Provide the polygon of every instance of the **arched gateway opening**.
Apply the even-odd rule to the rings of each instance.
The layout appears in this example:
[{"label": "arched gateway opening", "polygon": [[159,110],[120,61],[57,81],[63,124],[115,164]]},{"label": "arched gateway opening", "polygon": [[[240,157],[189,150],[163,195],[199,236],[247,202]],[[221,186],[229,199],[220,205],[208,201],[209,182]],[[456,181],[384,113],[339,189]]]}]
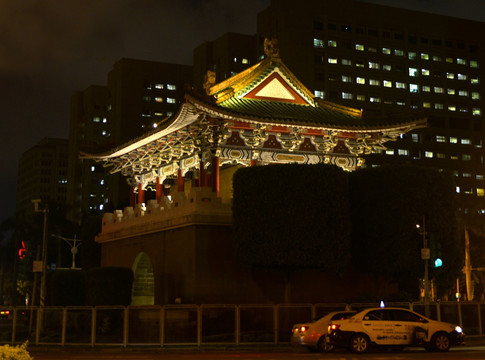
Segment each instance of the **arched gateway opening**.
[{"label": "arched gateway opening", "polygon": [[133,290],[132,295],[132,305],[154,305],[154,279],[153,268],[150,259],[146,253],[140,252],[134,261],[132,269],[134,274]]}]

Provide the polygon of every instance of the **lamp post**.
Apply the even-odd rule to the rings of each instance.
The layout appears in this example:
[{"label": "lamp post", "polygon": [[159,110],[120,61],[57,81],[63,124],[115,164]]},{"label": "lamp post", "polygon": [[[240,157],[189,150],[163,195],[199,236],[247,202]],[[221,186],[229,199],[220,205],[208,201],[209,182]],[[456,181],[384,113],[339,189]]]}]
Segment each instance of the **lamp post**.
[{"label": "lamp post", "polygon": [[49,210],[46,204],[43,209],[39,209],[39,204],[41,201],[41,199],[36,199],[31,201],[33,202],[35,208],[35,212],[42,212],[44,216],[43,217],[43,231],[42,246],[42,250],[41,254],[42,254],[41,262],[42,266],[41,273],[40,301],[40,306],[41,308],[45,306],[46,288],[46,273],[47,251],[47,222]]},{"label": "lamp post", "polygon": [[429,276],[428,271],[430,255],[430,250],[428,244],[426,230],[425,216],[423,214],[422,227],[418,224],[416,226],[420,234],[422,234],[423,240],[423,247],[421,250],[421,259],[425,261],[424,274],[424,294],[425,314],[428,318],[430,316],[429,303],[430,302],[429,295]]},{"label": "lamp post", "polygon": [[73,239],[72,239],[53,234],[50,235],[65,241],[71,247],[72,259],[72,264],[71,269],[76,269],[75,259],[76,255],[78,252],[78,247],[81,245],[80,240],[77,239],[75,235]]}]

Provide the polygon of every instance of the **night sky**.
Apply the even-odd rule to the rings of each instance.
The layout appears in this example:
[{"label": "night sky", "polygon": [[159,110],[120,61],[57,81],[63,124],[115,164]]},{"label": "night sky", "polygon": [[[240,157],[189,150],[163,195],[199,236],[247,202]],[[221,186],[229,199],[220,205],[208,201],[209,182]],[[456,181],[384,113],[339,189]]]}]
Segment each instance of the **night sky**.
[{"label": "night sky", "polygon": [[[0,0],[0,147],[2,158],[0,164],[0,222],[14,213],[18,161],[22,153],[46,137],[68,138],[69,104],[71,95],[78,90],[83,90],[93,84],[106,85],[108,73],[116,61],[123,57],[192,65],[192,50],[205,41],[212,41],[227,32],[256,34],[256,14],[269,5],[270,0],[18,0]],[[366,0],[371,2],[466,18],[485,22],[485,0]]]}]

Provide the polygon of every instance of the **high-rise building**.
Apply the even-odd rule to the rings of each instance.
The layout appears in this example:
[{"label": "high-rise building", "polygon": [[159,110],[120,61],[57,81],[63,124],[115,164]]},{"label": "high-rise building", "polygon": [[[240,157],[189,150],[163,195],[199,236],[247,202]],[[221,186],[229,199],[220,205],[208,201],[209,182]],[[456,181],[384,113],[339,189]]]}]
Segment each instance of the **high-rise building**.
[{"label": "high-rise building", "polygon": [[399,142],[389,144],[389,148],[367,158],[367,166],[391,162],[411,162],[422,165],[451,170],[454,174],[463,212],[478,211],[485,213],[485,162],[483,148],[485,129],[483,122],[485,107],[484,91],[485,67],[485,23],[349,0],[334,1],[310,0],[299,2],[288,0],[272,0],[270,6],[258,15],[258,38],[270,37],[277,38],[281,57],[303,83],[317,96],[350,107],[380,111],[388,116],[394,116],[411,111],[419,112],[428,118],[428,127],[403,137]]},{"label": "high-rise building", "polygon": [[41,199],[42,203],[47,204],[66,205],[68,169],[68,139],[45,138],[23,153],[18,164],[18,175],[16,211],[20,213],[31,213],[35,210],[31,200],[37,199]]},{"label": "high-rise building", "polygon": [[227,33],[212,41],[207,41],[195,48],[193,54],[194,73],[193,84],[195,88],[201,91],[204,83],[205,76],[207,71],[211,71],[215,72],[217,83],[230,77],[255,64],[260,60],[257,55],[257,36],[232,33]]},{"label": "high-rise building", "polygon": [[101,165],[89,160],[81,160],[78,156],[80,152],[111,148],[151,130],[165,118],[177,111],[184,92],[184,87],[192,81],[192,67],[190,66],[124,58],[115,63],[108,76],[107,86],[90,86],[86,90],[77,92],[71,97],[69,156],[69,180],[68,201],[72,208],[70,220],[79,221],[83,215],[102,213],[108,206],[121,207],[129,204],[130,199],[129,188],[124,179],[117,175],[110,175]]}]

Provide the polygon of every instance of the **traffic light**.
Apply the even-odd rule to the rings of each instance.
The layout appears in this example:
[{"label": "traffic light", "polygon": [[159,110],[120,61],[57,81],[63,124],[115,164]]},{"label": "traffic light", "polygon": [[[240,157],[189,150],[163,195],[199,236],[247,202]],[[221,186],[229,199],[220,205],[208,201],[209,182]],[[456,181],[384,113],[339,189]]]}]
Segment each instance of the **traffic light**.
[{"label": "traffic light", "polygon": [[438,257],[438,258],[435,259],[434,263],[434,267],[437,268],[442,266],[443,264],[442,259]]}]

